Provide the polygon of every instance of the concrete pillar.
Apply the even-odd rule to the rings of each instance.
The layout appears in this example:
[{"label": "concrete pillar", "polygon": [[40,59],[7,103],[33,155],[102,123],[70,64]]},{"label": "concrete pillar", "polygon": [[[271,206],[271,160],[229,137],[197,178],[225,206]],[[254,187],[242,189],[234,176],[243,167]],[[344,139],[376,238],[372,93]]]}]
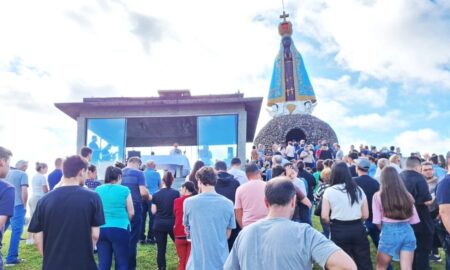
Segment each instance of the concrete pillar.
[{"label": "concrete pillar", "polygon": [[238,130],[237,151],[237,155],[241,160],[243,166],[245,165],[246,159],[246,148],[247,128],[247,111],[243,110],[239,112],[238,117]]},{"label": "concrete pillar", "polygon": [[87,127],[86,118],[81,116],[77,118],[77,146],[76,153],[79,153],[80,150],[86,143]]}]

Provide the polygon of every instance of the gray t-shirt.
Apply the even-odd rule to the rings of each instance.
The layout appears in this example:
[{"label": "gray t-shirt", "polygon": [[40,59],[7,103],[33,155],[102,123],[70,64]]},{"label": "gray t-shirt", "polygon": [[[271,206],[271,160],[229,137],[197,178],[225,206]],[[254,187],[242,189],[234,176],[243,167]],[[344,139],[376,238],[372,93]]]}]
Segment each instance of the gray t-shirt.
[{"label": "gray t-shirt", "polygon": [[263,270],[284,269],[282,270],[312,269],[312,265],[313,261],[317,262],[320,266],[324,267],[329,257],[340,248],[331,241],[327,239],[320,233],[307,224],[294,222],[285,218],[273,218],[260,220],[244,228],[240,233],[235,242],[232,250],[224,266],[224,270],[252,270],[254,269]]},{"label": "gray t-shirt", "polygon": [[233,230],[236,226],[233,203],[225,197],[216,193],[203,193],[184,200],[184,212],[183,221],[184,225],[189,227],[191,239],[191,251],[186,270],[222,270],[226,259],[229,253],[226,232],[227,228]]},{"label": "gray t-shirt", "polygon": [[13,185],[15,189],[15,202],[14,206],[23,205],[21,187],[23,186],[27,186],[28,188],[28,175],[24,172],[20,170],[15,169],[11,169],[6,178],[6,181]]}]

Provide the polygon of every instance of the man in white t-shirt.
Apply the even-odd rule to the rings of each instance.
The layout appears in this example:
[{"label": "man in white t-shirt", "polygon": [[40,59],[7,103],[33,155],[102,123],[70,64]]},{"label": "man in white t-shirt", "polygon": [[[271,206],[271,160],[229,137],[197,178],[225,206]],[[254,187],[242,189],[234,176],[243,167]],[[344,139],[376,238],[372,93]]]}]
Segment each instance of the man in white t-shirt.
[{"label": "man in white t-shirt", "polygon": [[235,157],[236,158],[232,158],[231,162],[231,166],[229,170],[228,171],[229,174],[233,175],[234,178],[242,185],[248,182],[248,180],[246,174],[241,169],[241,161],[239,158]]},{"label": "man in white t-shirt", "polygon": [[260,171],[257,165],[252,163],[246,166],[246,174],[249,181],[243,185],[239,186],[236,192],[235,206],[236,220],[242,229],[243,228],[267,216],[268,210],[264,203],[264,194],[266,183],[262,180]]},{"label": "man in white t-shirt", "polygon": [[287,146],[286,149],[286,156],[289,161],[293,160],[295,157],[295,147],[293,145],[292,141],[289,141]]}]

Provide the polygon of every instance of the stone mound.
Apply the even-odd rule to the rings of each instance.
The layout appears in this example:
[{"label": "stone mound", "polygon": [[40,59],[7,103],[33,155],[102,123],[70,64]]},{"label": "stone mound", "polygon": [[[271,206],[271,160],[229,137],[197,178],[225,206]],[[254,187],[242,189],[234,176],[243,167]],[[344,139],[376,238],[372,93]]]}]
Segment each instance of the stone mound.
[{"label": "stone mound", "polygon": [[285,142],[289,140],[296,140],[305,139],[307,142],[315,145],[320,140],[325,139],[329,144],[338,143],[338,139],[334,131],[329,124],[312,115],[304,114],[297,114],[293,115],[288,115],[276,117],[269,121],[260,131],[255,139],[254,144],[257,145],[262,144],[266,146],[270,146],[274,143],[278,143]]}]

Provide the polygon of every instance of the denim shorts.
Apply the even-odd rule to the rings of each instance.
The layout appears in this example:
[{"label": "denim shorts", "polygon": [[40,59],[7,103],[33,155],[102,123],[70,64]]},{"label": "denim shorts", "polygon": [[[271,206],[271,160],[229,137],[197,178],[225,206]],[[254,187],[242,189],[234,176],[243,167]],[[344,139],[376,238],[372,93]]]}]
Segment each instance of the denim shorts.
[{"label": "denim shorts", "polygon": [[378,251],[386,254],[392,257],[394,261],[399,261],[400,256],[400,251],[408,251],[413,252],[416,248],[416,240],[413,229],[409,223],[403,222],[397,223],[383,223],[381,231],[379,244]]}]

